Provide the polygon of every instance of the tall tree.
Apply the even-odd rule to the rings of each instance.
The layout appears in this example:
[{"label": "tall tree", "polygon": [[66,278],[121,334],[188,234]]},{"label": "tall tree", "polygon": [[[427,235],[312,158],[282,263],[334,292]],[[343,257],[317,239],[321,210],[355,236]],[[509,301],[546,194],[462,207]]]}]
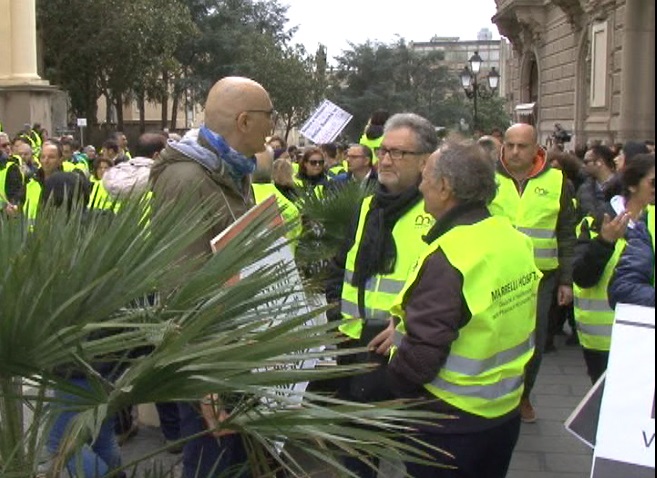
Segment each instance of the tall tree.
[{"label": "tall tree", "polygon": [[175,56],[186,72],[186,76],[180,79],[184,86],[192,90],[193,96],[201,100],[205,98],[209,89],[219,78],[236,74],[239,66],[244,66],[244,52],[254,53],[253,49],[249,49],[244,45],[252,45],[255,40],[267,39],[266,48],[270,48],[269,42],[281,47],[291,40],[294,29],[286,30],[287,19],[286,14],[288,7],[282,5],[276,0],[184,0],[200,35],[187,39],[179,47]]},{"label": "tall tree", "polygon": [[138,2],[127,0],[40,0],[37,4],[38,21],[44,40],[45,49],[46,77],[66,90],[71,98],[73,112],[78,116],[84,116],[94,123],[96,116],[95,104],[99,96],[104,93],[116,108],[121,127],[123,101],[136,91],[138,95],[145,98],[149,75],[160,74],[156,66],[171,60],[174,50],[182,35],[189,34],[193,27],[187,7],[179,0],[142,0]]},{"label": "tall tree", "polygon": [[377,109],[386,109],[392,113],[404,111],[413,111],[426,117],[437,126],[452,122],[456,115],[453,110],[454,102],[449,100],[458,90],[458,79],[442,64],[443,56],[442,52],[435,52],[428,54],[421,54],[410,48],[403,38],[390,45],[369,42],[359,45],[350,44],[351,49],[338,58],[338,65],[331,78],[330,97],[336,102],[355,116],[345,132],[348,137],[355,140],[360,136],[370,114]]}]

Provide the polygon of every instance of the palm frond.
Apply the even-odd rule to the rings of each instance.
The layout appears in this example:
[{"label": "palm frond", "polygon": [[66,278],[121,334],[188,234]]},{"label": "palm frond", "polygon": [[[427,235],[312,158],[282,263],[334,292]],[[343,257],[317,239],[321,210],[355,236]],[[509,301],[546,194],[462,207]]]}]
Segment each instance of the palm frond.
[{"label": "palm frond", "polygon": [[[31,232],[20,221],[0,223],[0,301],[3,305],[0,340],[0,474],[23,470],[28,477],[37,467],[35,436],[28,437],[22,423],[11,422],[11,413],[27,402],[36,403],[33,430],[42,430],[56,408],[42,406],[52,399],[40,393],[26,394],[16,391],[16,385],[28,379],[38,387],[62,391],[76,398],[69,405],[79,412],[72,422],[54,466],[57,470],[84,442],[96,436],[104,419],[127,405],[158,401],[195,401],[211,393],[222,397],[232,407],[231,417],[220,427],[240,431],[249,445],[253,470],[284,469],[303,475],[286,447],[301,449],[321,460],[328,467],[341,470],[340,457],[345,454],[408,457],[421,460],[424,456],[395,438],[406,433],[410,423],[437,418],[400,402],[369,405],[347,403],[303,391],[302,383],[367,371],[366,365],[315,369],[314,361],[335,356],[334,346],[342,340],[333,325],[316,320],[325,309],[312,307],[293,263],[285,260],[253,267],[282,247],[285,228],[269,228],[275,209],[251,223],[210,260],[179,260],[185,247],[207,230],[208,206],[185,198],[156,212],[147,228],[143,227],[144,204],[128,202],[116,215],[86,215],[80,208],[67,211],[45,209]],[[354,209],[362,192],[354,190],[349,194],[317,200],[345,208],[348,201]],[[70,385],[64,375],[72,368],[86,375],[91,386],[84,390]],[[116,363],[123,373],[112,381],[96,372],[96,364]],[[158,292],[158,300],[142,300]]]}]

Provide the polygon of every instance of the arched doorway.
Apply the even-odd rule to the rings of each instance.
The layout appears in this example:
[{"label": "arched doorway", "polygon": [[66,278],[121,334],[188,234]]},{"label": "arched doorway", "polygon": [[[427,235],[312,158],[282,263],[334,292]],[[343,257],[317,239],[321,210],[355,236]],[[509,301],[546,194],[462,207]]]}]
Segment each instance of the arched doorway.
[{"label": "arched doorway", "polygon": [[536,127],[538,120],[538,112],[539,84],[539,72],[537,59],[533,51],[527,51],[524,55],[521,68],[520,81],[520,97],[523,108],[517,110],[517,121],[530,124]]}]

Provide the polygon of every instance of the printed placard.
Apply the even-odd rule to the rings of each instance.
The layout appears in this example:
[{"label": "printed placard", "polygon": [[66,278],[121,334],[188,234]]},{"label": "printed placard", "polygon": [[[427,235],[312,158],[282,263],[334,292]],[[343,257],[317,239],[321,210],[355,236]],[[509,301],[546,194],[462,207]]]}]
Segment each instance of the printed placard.
[{"label": "printed placard", "polygon": [[328,100],[324,100],[300,129],[301,134],[316,144],[330,143],[340,134],[353,117],[352,115],[335,104]]}]

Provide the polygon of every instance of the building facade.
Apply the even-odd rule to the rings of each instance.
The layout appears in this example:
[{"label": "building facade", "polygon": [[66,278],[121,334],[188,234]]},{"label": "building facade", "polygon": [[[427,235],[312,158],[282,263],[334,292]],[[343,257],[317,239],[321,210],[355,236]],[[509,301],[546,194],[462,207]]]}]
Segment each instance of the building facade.
[{"label": "building facade", "polygon": [[[506,39],[493,40],[491,31],[484,29],[479,32],[478,39],[464,41],[457,37],[435,37],[427,42],[409,42],[410,48],[419,53],[426,53],[440,51],[444,53],[444,64],[457,77],[471,58],[477,51],[483,60],[479,76],[480,80],[486,82],[485,77],[494,66],[503,80],[507,73],[507,69],[511,55],[509,43]],[[502,81],[499,85],[498,93],[502,98],[507,96],[506,83]]]},{"label": "building facade", "polygon": [[510,40],[513,49],[505,75],[501,78],[506,84],[506,98],[513,107],[516,120],[534,124],[538,128],[540,142],[550,145],[556,123],[573,134],[569,147],[599,139],[607,143],[653,139],[655,135],[655,0],[496,0],[497,12],[493,19],[501,34]]}]

